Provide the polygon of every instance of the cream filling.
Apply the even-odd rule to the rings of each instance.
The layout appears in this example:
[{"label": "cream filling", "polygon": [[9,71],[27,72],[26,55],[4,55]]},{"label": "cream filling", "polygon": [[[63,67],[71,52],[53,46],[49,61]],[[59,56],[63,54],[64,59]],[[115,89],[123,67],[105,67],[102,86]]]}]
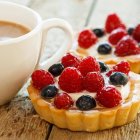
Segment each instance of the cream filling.
[{"label": "cream filling", "polygon": [[[130,89],[130,85],[131,87],[130,82],[130,80],[125,86],[121,85],[123,86],[115,86],[115,87],[120,93],[122,98],[122,102],[123,101],[129,97]],[[77,99],[83,95],[88,95],[94,97],[92,98],[96,98],[97,93],[95,92],[89,92],[85,90],[84,91],[75,93],[68,93],[71,98],[73,99],[74,103],[78,100]],[[109,82],[109,78],[105,76],[104,72],[102,75],[103,76],[105,81],[104,81],[106,86],[111,85]],[[63,91],[59,88],[57,81],[58,81],[58,79],[57,77],[55,84],[55,86],[59,89],[59,93],[65,92]],[[102,108],[104,107],[100,106],[97,104],[96,108]],[[73,107],[75,108],[76,107],[75,103]]]},{"label": "cream filling", "polygon": [[[116,89],[121,93],[122,99],[123,100],[127,99],[129,95],[130,91],[130,82],[128,82],[125,86],[121,86],[117,87],[116,85]],[[69,94],[74,101],[75,101],[80,97],[83,95],[88,95],[94,97],[92,98],[96,98],[96,94],[98,93],[94,92],[93,93],[86,91],[81,91],[83,92],[75,93],[69,93]]]},{"label": "cream filling", "polygon": [[[114,46],[112,46],[112,52],[109,54],[103,55],[98,53],[97,49],[99,45],[99,44],[107,42],[106,43],[108,42],[108,35],[106,35],[106,36],[99,39],[98,38],[98,42],[94,45],[90,47],[91,48],[84,50],[88,52],[88,55],[93,56],[100,60],[105,61],[113,59],[114,60],[118,62],[124,60],[128,60],[132,62],[135,62],[140,61],[140,54],[135,55],[131,55],[122,57],[119,57],[114,54],[114,50],[115,50]],[[74,43],[75,49],[77,45],[78,47],[77,41],[75,45]]]}]

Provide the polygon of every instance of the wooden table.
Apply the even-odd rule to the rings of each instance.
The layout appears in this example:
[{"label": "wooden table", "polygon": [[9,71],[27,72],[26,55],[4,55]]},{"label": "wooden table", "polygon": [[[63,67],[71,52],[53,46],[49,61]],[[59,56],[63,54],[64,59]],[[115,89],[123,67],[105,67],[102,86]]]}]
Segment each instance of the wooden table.
[{"label": "wooden table", "polygon": [[[135,121],[122,127],[116,128],[109,130],[94,133],[78,132],[73,132],[66,130],[57,128],[57,127],[48,123],[43,120],[41,120],[34,110],[29,98],[28,98],[26,89],[26,85],[20,92],[18,96],[14,98],[11,102],[5,105],[0,107],[0,140],[55,140],[59,139],[62,140],[136,140],[140,139],[140,113]],[[57,17],[65,19],[72,25],[75,30],[79,30],[86,26],[96,27],[103,26],[107,14],[113,12],[117,12],[121,17],[127,25],[131,25],[131,23],[136,24],[140,22],[140,0],[120,0],[122,1],[116,0],[8,0],[10,1],[22,4],[27,6],[37,11],[44,18],[42,19]],[[52,30],[49,36],[47,44],[47,50],[43,58],[44,59],[48,57],[54,53],[61,44],[63,40],[63,34],[59,31],[55,32],[56,31]],[[54,35],[56,41],[54,41]]]}]

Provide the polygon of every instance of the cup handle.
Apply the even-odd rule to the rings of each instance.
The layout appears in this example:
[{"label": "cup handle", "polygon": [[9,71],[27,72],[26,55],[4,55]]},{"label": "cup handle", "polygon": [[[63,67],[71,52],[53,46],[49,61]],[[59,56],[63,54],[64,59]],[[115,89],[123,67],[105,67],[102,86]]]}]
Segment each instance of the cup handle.
[{"label": "cup handle", "polygon": [[[62,56],[70,50],[72,46],[73,40],[74,37],[72,28],[70,24],[64,20],[62,19],[55,18],[47,20],[44,21],[42,26],[43,30],[43,34],[41,47],[39,57],[37,69],[47,69],[53,64],[57,63],[62,57]],[[39,63],[45,47],[45,40],[47,36],[48,31],[52,28],[55,28],[53,27],[57,28],[61,28],[65,33],[67,37],[66,38],[66,44],[64,43],[54,55],[53,53],[53,56],[44,61],[45,62]]]}]

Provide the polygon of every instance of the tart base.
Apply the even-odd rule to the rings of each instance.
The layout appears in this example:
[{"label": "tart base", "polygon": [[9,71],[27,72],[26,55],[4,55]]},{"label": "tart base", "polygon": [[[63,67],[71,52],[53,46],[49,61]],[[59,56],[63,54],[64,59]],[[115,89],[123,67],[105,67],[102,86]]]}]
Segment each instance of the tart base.
[{"label": "tart base", "polygon": [[140,92],[139,94],[140,88],[140,76],[136,74],[132,74],[134,75],[133,83],[134,81],[134,86],[132,92],[131,90],[131,95],[132,95],[131,99],[126,102],[122,103],[121,105],[114,108],[108,108],[101,110],[79,111],[81,110],[65,110],[61,109],[61,110],[56,108],[50,103],[41,98],[40,95],[39,90],[35,89],[31,84],[28,88],[29,95],[34,107],[36,111],[40,116],[43,119],[61,128],[66,128],[73,131],[83,131],[94,132],[98,130],[102,130],[111,128],[124,125],[134,120],[135,119],[140,108]]}]

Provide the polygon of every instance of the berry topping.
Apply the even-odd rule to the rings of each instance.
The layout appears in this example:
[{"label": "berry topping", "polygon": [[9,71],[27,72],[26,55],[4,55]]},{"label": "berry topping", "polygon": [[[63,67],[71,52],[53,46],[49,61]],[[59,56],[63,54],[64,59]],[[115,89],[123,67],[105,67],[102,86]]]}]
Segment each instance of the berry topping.
[{"label": "berry topping", "polygon": [[100,72],[100,68],[99,64],[94,57],[89,56],[85,58],[80,62],[80,63],[78,67],[78,69],[84,77],[85,76],[87,76],[85,75],[89,72],[95,72],[93,71],[97,72]]},{"label": "berry topping", "polygon": [[111,53],[112,49],[112,47],[107,43],[102,43],[104,44],[100,44],[97,49],[98,53],[103,54],[107,54]]},{"label": "berry topping", "polygon": [[82,31],[79,35],[78,39],[78,43],[81,48],[87,49],[93,45],[97,42],[97,38],[95,34],[90,30],[87,29],[87,30]]},{"label": "berry topping", "polygon": [[54,80],[52,75],[48,72],[44,70],[37,70],[35,71],[34,71],[31,77],[32,77],[32,82],[34,87],[38,89],[41,89],[45,87],[46,86],[51,85],[49,84],[54,84]]},{"label": "berry topping", "polygon": [[128,34],[131,35],[133,34],[134,28],[133,27],[129,27],[127,31]]},{"label": "berry topping", "polygon": [[59,64],[53,64],[48,70],[52,75],[56,77],[60,75],[64,69],[64,66],[62,64],[58,63]]},{"label": "berry topping", "polygon": [[104,79],[102,75],[98,72],[91,72],[87,74],[84,80],[84,87],[87,91],[92,92],[96,92],[102,88],[103,88],[104,84]]},{"label": "berry topping", "polygon": [[134,39],[138,42],[140,42],[140,24],[138,24],[134,30],[132,35]]},{"label": "berry topping", "polygon": [[114,29],[116,29],[120,27],[124,29],[126,29],[126,27],[122,22],[120,18],[119,18],[117,14],[113,13],[113,14],[108,15],[108,17],[107,17],[105,25],[105,29],[107,33],[111,33]]},{"label": "berry topping", "polygon": [[105,74],[108,76],[109,76],[114,72],[121,72],[126,74],[127,76],[129,74],[130,70],[130,64],[129,63],[125,61],[122,61],[120,62],[114,66],[113,66],[112,70],[111,70]]},{"label": "berry topping", "polygon": [[72,67],[69,67],[65,69],[64,70],[60,76],[59,79],[58,83],[60,88],[64,91],[68,92],[69,93],[80,92],[82,89],[82,80],[83,78],[80,72],[76,68]]},{"label": "berry topping", "polygon": [[114,66],[113,65],[113,69],[117,72],[121,72],[126,74],[127,76],[129,74],[130,70],[130,64],[126,61],[122,61],[120,62]]},{"label": "berry topping", "polygon": [[108,67],[105,63],[102,62],[99,62],[100,67],[101,71],[101,72],[105,72],[110,69]]},{"label": "berry topping", "polygon": [[116,107],[117,106],[121,103],[122,99],[121,94],[114,86],[106,86],[108,87],[103,87],[102,90],[101,89],[98,93],[97,91],[97,101],[102,105],[108,108]]},{"label": "berry topping", "polygon": [[106,73],[106,76],[110,77],[109,76],[115,71],[113,69],[109,71]]},{"label": "berry topping", "polygon": [[115,72],[112,74],[111,75],[109,78],[111,84],[118,86],[122,85],[126,85],[128,81],[128,79],[127,75],[121,72]]},{"label": "berry topping", "polygon": [[72,54],[71,53],[67,53],[62,59],[61,62],[65,68],[68,67],[77,67],[79,65],[80,61],[80,59]]},{"label": "berry topping", "polygon": [[54,85],[50,85],[45,87],[44,87],[41,92],[41,96],[46,99],[50,99],[56,96],[57,92],[58,94],[58,90]]},{"label": "berry topping", "polygon": [[126,36],[122,38],[118,43],[115,48],[115,54],[118,56],[128,56],[129,55],[140,54],[140,49],[136,41],[129,36]]},{"label": "berry topping", "polygon": [[54,99],[54,104],[56,108],[61,109],[69,109],[73,104],[74,103],[71,97],[66,93],[59,93],[61,94],[57,94]]},{"label": "berry topping", "polygon": [[91,30],[94,32],[97,37],[103,37],[105,33],[103,29],[99,28]]},{"label": "berry topping", "polygon": [[79,110],[83,110],[84,111],[89,110],[95,107],[96,107],[96,103],[95,99],[91,96],[87,95],[82,95],[84,96],[79,97],[77,101],[76,100],[76,105]]},{"label": "berry topping", "polygon": [[116,28],[118,29],[113,30],[109,36],[109,38],[108,39],[111,44],[116,45],[123,37],[127,35],[127,34],[126,30],[125,30],[121,28]]}]

